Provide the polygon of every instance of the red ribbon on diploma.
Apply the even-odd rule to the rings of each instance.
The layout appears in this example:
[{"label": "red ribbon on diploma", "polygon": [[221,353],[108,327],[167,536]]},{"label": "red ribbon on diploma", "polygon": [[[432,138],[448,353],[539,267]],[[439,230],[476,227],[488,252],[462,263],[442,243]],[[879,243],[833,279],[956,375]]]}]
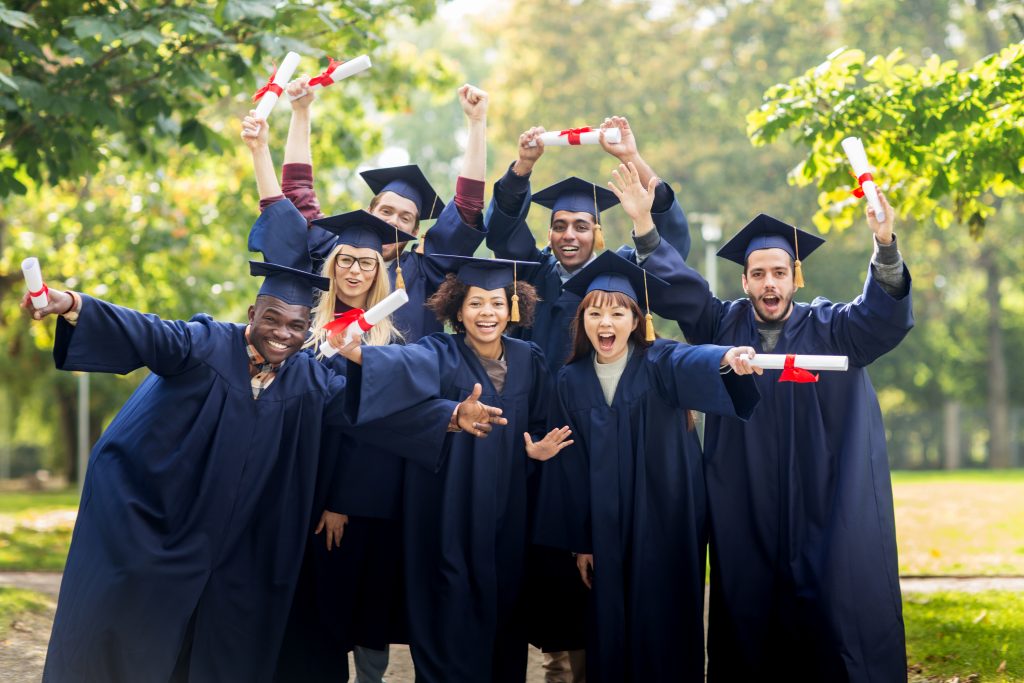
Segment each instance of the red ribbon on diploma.
[{"label": "red ribbon on diploma", "polygon": [[357,323],[361,330],[365,332],[371,330],[373,326],[365,320],[364,315],[365,311],[358,308],[353,308],[339,315],[331,322],[325,325],[325,329],[332,333],[344,332],[352,323]]},{"label": "red ribbon on diploma", "polygon": [[325,70],[320,74],[312,78],[307,82],[310,87],[317,85],[322,87],[326,87],[336,82],[332,78],[333,72],[344,63],[344,60],[338,62],[329,56],[329,63]]},{"label": "red ribbon on diploma", "polygon": [[580,134],[587,132],[591,132],[593,129],[589,127],[584,127],[580,128],[570,129],[560,131],[559,136],[568,136],[568,141],[570,145],[580,145],[581,143]]},{"label": "red ribbon on diploma", "polygon": [[783,372],[780,374],[779,382],[816,383],[820,376],[801,368],[795,367],[795,355],[789,353],[785,359]]},{"label": "red ribbon on diploma", "polygon": [[852,192],[853,196],[861,199],[864,195],[863,186],[864,182],[873,181],[873,175],[869,172],[868,172],[856,177],[858,185]]},{"label": "red ribbon on diploma", "polygon": [[41,287],[38,291],[32,292],[34,291],[29,291],[29,295],[32,297],[37,297],[46,294],[48,299],[48,287],[44,282]]},{"label": "red ribbon on diploma", "polygon": [[277,68],[275,67],[267,83],[260,88],[252,97],[252,101],[255,102],[259,101],[268,92],[273,92],[280,97],[284,89],[281,86],[274,83]]}]

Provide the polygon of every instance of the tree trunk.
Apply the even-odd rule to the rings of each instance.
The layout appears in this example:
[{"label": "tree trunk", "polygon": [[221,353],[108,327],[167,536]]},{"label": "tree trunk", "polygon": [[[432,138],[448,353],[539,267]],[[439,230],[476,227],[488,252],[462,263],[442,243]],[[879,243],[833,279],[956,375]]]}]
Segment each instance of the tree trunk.
[{"label": "tree trunk", "polygon": [[1000,273],[997,249],[991,237],[987,237],[987,244],[983,247],[980,260],[986,274],[986,291],[985,295],[988,312],[988,385],[987,406],[989,429],[988,463],[990,468],[1008,468],[1010,464],[1009,423],[1009,404],[1006,354],[1001,320]]}]

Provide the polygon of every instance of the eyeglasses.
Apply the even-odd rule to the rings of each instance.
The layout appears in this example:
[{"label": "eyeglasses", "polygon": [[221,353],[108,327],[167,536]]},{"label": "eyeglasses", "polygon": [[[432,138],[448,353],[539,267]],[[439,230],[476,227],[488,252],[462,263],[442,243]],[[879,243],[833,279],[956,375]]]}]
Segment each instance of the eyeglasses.
[{"label": "eyeglasses", "polygon": [[376,270],[378,266],[378,262],[376,258],[370,257],[356,258],[352,256],[343,254],[336,257],[336,266],[343,270],[349,270],[354,263],[358,262],[360,270],[367,272],[371,272]]}]

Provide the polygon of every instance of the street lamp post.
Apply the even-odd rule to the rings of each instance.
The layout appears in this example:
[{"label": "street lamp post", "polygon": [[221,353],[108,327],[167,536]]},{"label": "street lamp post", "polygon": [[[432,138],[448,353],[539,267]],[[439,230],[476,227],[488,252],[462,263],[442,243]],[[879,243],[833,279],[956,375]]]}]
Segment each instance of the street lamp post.
[{"label": "street lamp post", "polygon": [[721,219],[717,213],[701,213],[697,214],[691,214],[691,218],[700,224],[702,237],[704,242],[705,255],[704,266],[704,274],[712,294],[717,294],[717,268],[718,264],[716,254],[718,244],[722,236]]}]

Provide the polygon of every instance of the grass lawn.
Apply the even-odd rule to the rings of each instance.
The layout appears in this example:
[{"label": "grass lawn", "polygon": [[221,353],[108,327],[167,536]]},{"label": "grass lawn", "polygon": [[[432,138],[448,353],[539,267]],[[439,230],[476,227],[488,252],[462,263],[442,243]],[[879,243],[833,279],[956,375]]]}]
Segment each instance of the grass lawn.
[{"label": "grass lawn", "polygon": [[53,510],[70,509],[77,509],[79,502],[79,495],[76,488],[71,490],[32,492],[8,492],[0,493],[0,515],[20,516],[26,514],[34,514]]},{"label": "grass lawn", "polygon": [[29,612],[39,613],[44,611],[53,603],[47,596],[31,591],[7,587],[0,587],[0,641],[5,638],[11,625],[19,615]]},{"label": "grass lawn", "polygon": [[945,682],[958,677],[961,682],[974,681],[981,683],[1019,683],[1024,680],[1024,593],[991,591],[980,593],[944,593],[908,594],[904,596],[904,616],[906,627],[908,663],[911,670],[909,680],[914,683]]},{"label": "grass lawn", "polygon": [[79,497],[76,489],[71,491],[3,493],[0,497],[0,570],[62,571],[65,562]]},{"label": "grass lawn", "polygon": [[900,575],[1024,575],[1024,470],[1005,471],[893,472],[893,487],[899,556]]}]

